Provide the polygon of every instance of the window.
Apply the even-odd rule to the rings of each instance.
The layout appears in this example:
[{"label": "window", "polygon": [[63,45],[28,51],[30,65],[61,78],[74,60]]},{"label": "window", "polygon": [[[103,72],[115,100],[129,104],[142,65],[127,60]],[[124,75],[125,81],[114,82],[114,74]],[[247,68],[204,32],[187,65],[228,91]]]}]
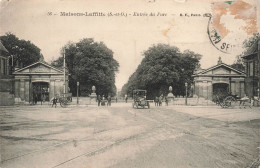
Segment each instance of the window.
[{"label": "window", "polygon": [[6,74],[6,60],[2,58],[0,58],[0,73],[2,74]]},{"label": "window", "polygon": [[259,74],[259,67],[257,66],[259,66],[258,62],[255,62],[254,73],[255,71],[254,76],[256,76],[256,78]]},{"label": "window", "polygon": [[249,65],[249,76],[253,76],[254,74],[254,69],[253,62],[250,62]]}]

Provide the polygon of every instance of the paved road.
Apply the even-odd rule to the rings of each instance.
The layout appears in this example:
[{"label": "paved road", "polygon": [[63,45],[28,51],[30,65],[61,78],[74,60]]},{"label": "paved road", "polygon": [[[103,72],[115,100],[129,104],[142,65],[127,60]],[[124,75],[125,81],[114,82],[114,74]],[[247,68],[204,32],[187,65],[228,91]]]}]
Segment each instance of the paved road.
[{"label": "paved road", "polygon": [[151,109],[133,109],[130,104],[119,103],[109,107],[81,106],[74,106],[66,108],[52,108],[43,106],[1,107],[0,137],[1,145],[1,167],[6,168],[54,167],[101,168],[105,167],[118,168],[127,168],[138,167],[142,168],[175,167],[197,167],[201,168],[205,167],[229,167],[233,168],[242,167],[259,167],[260,128],[260,115],[259,108],[247,109],[221,109],[218,107],[188,107],[180,106],[156,107],[152,106]]}]

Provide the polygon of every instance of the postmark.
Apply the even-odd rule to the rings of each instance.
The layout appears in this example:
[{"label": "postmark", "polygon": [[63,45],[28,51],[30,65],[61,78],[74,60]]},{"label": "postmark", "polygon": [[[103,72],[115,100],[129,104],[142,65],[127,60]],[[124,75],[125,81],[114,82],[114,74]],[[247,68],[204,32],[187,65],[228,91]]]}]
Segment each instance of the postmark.
[{"label": "postmark", "polygon": [[209,16],[208,27],[207,31],[211,44],[218,50],[224,53],[231,54],[236,53],[243,48],[243,41],[255,33],[257,33],[256,12],[256,6],[254,3],[250,3],[243,0],[238,0],[234,1],[228,1],[218,2],[212,3],[212,15]]}]

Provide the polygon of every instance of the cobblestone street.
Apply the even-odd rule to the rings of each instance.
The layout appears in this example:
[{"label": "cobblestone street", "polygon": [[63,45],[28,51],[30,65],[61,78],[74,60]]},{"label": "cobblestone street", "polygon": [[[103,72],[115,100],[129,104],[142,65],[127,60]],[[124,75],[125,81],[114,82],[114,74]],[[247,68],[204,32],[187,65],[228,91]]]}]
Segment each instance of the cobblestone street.
[{"label": "cobblestone street", "polygon": [[6,168],[62,167],[97,168],[111,167],[113,168],[152,167],[156,168],[161,167],[227,167],[231,168],[242,167],[259,167],[260,128],[260,113],[257,107],[242,109],[237,108],[229,109],[222,109],[217,106],[163,106],[157,107],[153,106],[149,109],[133,109],[131,103],[114,103],[111,107],[83,106],[70,106],[67,108],[52,108],[46,105],[6,107],[1,107],[1,121],[0,125],[1,133],[1,167]]}]

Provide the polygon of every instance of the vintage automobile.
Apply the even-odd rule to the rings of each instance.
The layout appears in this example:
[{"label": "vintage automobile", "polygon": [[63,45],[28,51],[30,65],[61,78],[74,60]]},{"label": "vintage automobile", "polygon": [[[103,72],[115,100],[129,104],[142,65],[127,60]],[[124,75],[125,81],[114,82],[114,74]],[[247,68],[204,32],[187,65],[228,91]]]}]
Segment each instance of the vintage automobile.
[{"label": "vintage automobile", "polygon": [[147,92],[146,90],[142,90],[138,89],[139,90],[133,90],[133,105],[132,103],[133,108],[137,108],[138,109],[139,107],[143,108],[148,107],[146,108],[150,108],[149,100],[148,102],[146,99],[146,92]]}]

